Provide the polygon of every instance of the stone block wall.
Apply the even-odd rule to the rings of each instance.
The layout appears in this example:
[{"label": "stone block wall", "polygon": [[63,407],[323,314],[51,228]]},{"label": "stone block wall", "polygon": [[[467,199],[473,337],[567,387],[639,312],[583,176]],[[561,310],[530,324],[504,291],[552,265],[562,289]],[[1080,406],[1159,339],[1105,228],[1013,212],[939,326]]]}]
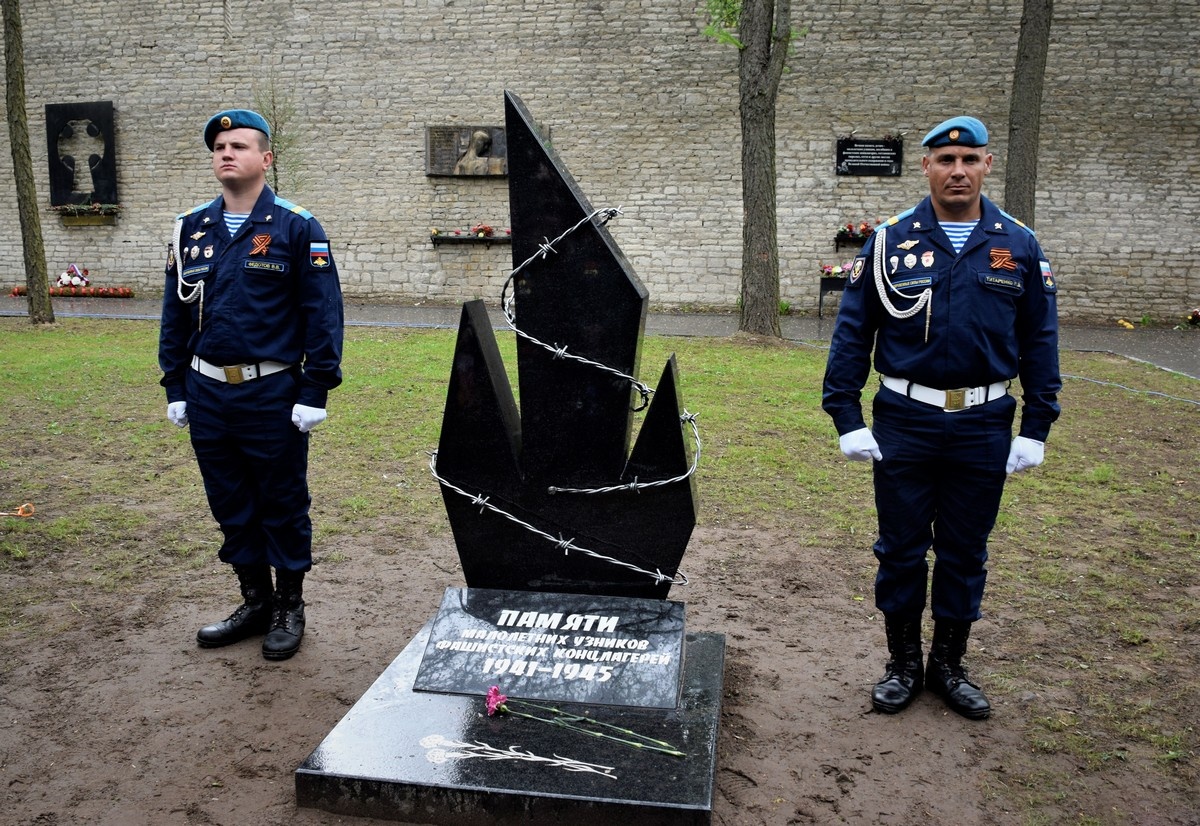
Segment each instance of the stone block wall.
[{"label": "stone block wall", "polygon": [[[659,306],[728,309],[738,302],[741,256],[741,196],[736,51],[704,38],[699,0],[527,0],[505,3],[452,0],[126,0],[78,0],[69,10],[48,0],[23,0],[28,104],[39,192],[48,205],[44,105],[110,99],[115,104],[121,217],[113,227],[63,227],[48,208],[41,214],[51,274],[74,262],[90,267],[96,284],[133,286],[145,295],[159,292],[172,216],[217,194],[199,131],[213,111],[250,105],[272,85],[287,95],[303,145],[283,165],[286,197],[314,211],[329,233],[347,296],[366,300],[457,302],[476,297],[494,300],[512,264],[509,245],[432,245],[430,228],[508,227],[506,182],[502,179],[426,177],[424,156],[427,125],[503,124],[503,89],[521,96],[595,207],[620,206],[625,214],[608,225]],[[1196,144],[1200,72],[1189,41],[1200,20],[1200,0],[1171,0],[1131,5],[1109,0],[1058,0],[1055,10],[1044,97],[1036,226],[1060,279],[1060,307],[1065,320],[1175,319],[1200,302],[1200,250],[1188,226],[1200,209]],[[931,125],[952,114],[971,113],[988,123],[997,164],[984,190],[1002,206],[1009,92],[1022,0],[991,0],[951,7],[908,0],[869,7],[843,0],[793,3],[794,20],[809,27],[781,89],[777,121],[781,297],[799,311],[816,311],[818,265],[851,257],[833,250],[833,233],[840,223],[886,218],[924,197],[919,140]],[[893,178],[834,175],[834,142],[851,131],[863,139],[904,132],[904,174]],[[15,197],[10,189],[0,204],[0,288],[23,282]],[[12,180],[7,128],[1,128],[0,179]]]}]

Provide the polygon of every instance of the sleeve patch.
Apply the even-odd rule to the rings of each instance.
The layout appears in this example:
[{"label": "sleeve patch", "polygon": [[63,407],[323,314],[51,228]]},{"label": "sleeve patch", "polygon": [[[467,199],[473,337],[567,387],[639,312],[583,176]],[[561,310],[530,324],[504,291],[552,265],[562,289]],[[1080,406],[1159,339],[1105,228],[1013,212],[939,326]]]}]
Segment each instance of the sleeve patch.
[{"label": "sleeve patch", "polygon": [[1050,293],[1057,293],[1057,283],[1049,262],[1046,260],[1040,260],[1039,262],[1041,277],[1045,292]]},{"label": "sleeve patch", "polygon": [[866,258],[861,256],[855,259],[851,268],[849,279],[849,283],[852,285],[856,284],[861,278],[865,265]]},{"label": "sleeve patch", "polygon": [[329,268],[331,259],[330,257],[329,244],[327,241],[315,241],[310,243],[309,261],[312,267],[320,269]]}]

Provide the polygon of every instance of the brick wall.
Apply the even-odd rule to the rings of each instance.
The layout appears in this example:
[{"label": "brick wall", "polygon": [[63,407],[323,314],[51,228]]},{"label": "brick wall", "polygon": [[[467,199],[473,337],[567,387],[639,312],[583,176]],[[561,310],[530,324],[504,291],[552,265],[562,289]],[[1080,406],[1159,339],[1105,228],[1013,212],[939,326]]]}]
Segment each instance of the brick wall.
[{"label": "brick wall", "polygon": [[[123,214],[115,227],[63,227],[48,209],[41,214],[51,274],[73,261],[90,268],[97,284],[128,285],[148,294],[160,292],[165,245],[173,215],[217,194],[199,133],[208,116],[222,108],[248,105],[271,81],[289,92],[305,142],[294,164],[303,184],[282,194],[315,212],[329,232],[349,297],[448,302],[496,296],[511,264],[509,245],[431,245],[430,227],[508,226],[505,180],[425,177],[425,126],[503,123],[503,89],[520,94],[595,207],[622,206],[626,214],[609,225],[658,306],[733,307],[739,291],[741,220],[736,52],[703,38],[698,0],[531,0],[503,3],[456,0],[192,0],[79,0],[68,7],[45,0],[23,0],[28,102],[40,198],[48,204],[43,105],[109,99],[116,107],[118,172]],[[1200,212],[1199,71],[1190,40],[1200,21],[1200,0],[1157,0],[1154,4],[1057,0],[1046,79],[1037,208],[1038,234],[1060,277],[1062,315],[1069,320],[1092,321],[1121,317],[1174,320],[1200,301],[1200,252],[1189,225]],[[810,26],[781,89],[777,123],[782,297],[798,310],[816,309],[817,265],[849,257],[833,251],[832,232],[841,221],[884,218],[915,203],[927,190],[919,170],[920,138],[933,123],[952,114],[972,113],[989,124],[997,164],[984,190],[1002,205],[1008,93],[1022,0],[990,0],[950,6],[905,0],[875,5],[828,0],[793,3],[796,22]],[[853,130],[867,138],[904,131],[905,173],[897,178],[835,176],[834,140]],[[0,287],[23,282],[15,197],[10,187],[0,205]],[[7,128],[2,128],[0,178],[12,180]]]}]

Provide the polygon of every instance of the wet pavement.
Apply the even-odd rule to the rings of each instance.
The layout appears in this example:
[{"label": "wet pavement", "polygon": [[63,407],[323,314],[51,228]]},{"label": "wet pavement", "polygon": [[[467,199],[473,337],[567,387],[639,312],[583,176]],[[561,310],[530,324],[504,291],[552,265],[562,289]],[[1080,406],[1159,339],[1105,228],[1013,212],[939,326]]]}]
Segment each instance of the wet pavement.
[{"label": "wet pavement", "polygon": [[[1184,330],[1086,326],[1063,324],[1060,330],[1060,347],[1065,350],[1113,353],[1200,379],[1200,331]],[[346,302],[345,309],[347,326],[379,326],[416,328],[457,329],[461,307]],[[55,298],[54,305],[55,316],[159,320],[159,300],[103,298]],[[647,318],[646,333],[651,335],[728,337],[737,331],[737,315],[713,313],[651,313]],[[786,317],[781,320],[781,332],[786,339],[820,344],[829,342],[835,318]],[[28,312],[25,298],[0,297],[0,316],[24,316]],[[489,307],[490,314],[497,327],[506,326],[498,309]]]}]

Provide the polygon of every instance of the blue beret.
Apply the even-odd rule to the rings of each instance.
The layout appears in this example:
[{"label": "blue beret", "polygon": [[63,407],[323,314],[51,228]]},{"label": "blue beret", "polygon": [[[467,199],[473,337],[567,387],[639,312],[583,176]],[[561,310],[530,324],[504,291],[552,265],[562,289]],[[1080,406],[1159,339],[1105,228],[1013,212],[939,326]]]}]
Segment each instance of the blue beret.
[{"label": "blue beret", "polygon": [[949,145],[959,145],[973,147],[985,146],[988,142],[988,131],[982,122],[973,117],[959,116],[944,121],[929,132],[922,141],[922,146],[935,147]]},{"label": "blue beret", "polygon": [[213,149],[215,137],[219,132],[239,128],[250,128],[263,132],[270,140],[270,128],[266,120],[259,114],[251,110],[239,109],[233,109],[217,113],[206,124],[203,134],[204,141],[209,150]]}]

